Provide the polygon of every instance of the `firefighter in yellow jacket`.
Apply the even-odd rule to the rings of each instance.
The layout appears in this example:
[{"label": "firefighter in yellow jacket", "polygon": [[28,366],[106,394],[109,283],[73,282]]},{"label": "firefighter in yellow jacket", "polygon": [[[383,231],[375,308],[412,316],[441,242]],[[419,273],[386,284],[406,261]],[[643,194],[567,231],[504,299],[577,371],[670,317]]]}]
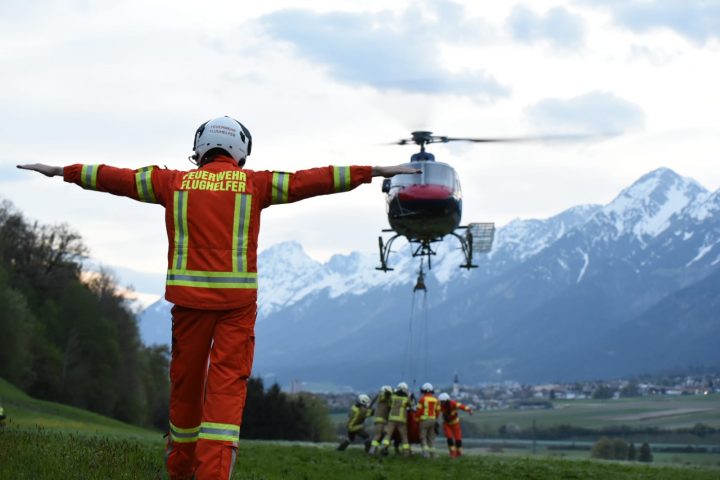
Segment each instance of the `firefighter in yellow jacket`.
[{"label": "firefighter in yellow jacket", "polygon": [[436,432],[439,427],[437,423],[441,411],[440,402],[434,395],[434,389],[431,383],[424,383],[421,388],[422,395],[419,400],[415,414],[419,424],[419,434],[422,447],[423,456],[432,458],[435,456],[434,447]]},{"label": "firefighter in yellow jacket", "polygon": [[364,423],[367,417],[371,415],[370,404],[370,399],[368,395],[364,394],[359,394],[356,403],[352,406],[348,415],[347,428],[347,438],[341,442],[337,449],[343,452],[358,436],[363,439],[366,453],[370,450],[371,443],[368,432],[365,430]]},{"label": "firefighter in yellow jacket", "polygon": [[407,414],[411,407],[410,400],[408,393],[408,385],[404,382],[400,382],[391,396],[390,405],[390,411],[388,417],[388,422],[384,433],[385,436],[382,442],[382,454],[387,455],[390,443],[394,432],[397,431],[401,438],[401,443],[402,455],[410,456],[410,446],[408,438],[407,423]]},{"label": "firefighter in yellow jacket", "polygon": [[375,405],[373,421],[374,425],[374,435],[371,444],[371,453],[375,454],[378,453],[385,429],[388,422],[388,418],[390,410],[390,405],[392,394],[392,388],[388,385],[384,385],[380,390],[375,398]]}]

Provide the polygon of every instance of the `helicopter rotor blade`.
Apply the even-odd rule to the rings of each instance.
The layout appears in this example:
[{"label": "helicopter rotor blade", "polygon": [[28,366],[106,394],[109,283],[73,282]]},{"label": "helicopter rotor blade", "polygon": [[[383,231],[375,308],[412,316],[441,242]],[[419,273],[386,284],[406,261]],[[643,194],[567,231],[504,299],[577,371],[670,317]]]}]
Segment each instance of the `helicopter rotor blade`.
[{"label": "helicopter rotor blade", "polygon": [[437,143],[446,143],[456,141],[460,141],[476,143],[510,143],[533,142],[569,142],[595,139],[609,135],[587,134],[560,134],[558,135],[545,135],[531,136],[509,137],[494,137],[482,138],[460,137],[438,137]]},{"label": "helicopter rotor blade", "polygon": [[616,135],[607,133],[592,133],[535,135],[512,137],[453,137],[434,135],[429,131],[416,131],[411,138],[405,138],[397,141],[384,144],[382,145],[409,145],[414,144],[422,146],[437,143],[461,142],[480,143],[531,143],[576,142],[605,139]]}]

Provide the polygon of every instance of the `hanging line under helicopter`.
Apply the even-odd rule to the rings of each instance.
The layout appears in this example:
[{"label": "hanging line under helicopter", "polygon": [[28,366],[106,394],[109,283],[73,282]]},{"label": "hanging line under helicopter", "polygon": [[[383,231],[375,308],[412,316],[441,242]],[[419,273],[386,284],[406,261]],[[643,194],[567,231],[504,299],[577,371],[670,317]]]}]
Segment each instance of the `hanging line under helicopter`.
[{"label": "hanging line under helicopter", "polygon": [[[416,283],[413,290],[405,349],[403,359],[401,378],[409,380],[412,390],[416,390],[418,385],[428,381],[430,373],[430,359],[429,322],[427,303],[427,288],[425,284],[424,267],[421,258],[421,263]],[[422,380],[417,379],[422,374]]]}]

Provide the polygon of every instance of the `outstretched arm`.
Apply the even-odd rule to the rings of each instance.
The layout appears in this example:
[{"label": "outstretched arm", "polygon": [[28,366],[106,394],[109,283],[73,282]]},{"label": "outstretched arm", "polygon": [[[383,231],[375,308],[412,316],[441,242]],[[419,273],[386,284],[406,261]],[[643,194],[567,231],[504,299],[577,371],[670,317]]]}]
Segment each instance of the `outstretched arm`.
[{"label": "outstretched arm", "polygon": [[17,165],[17,168],[22,169],[34,171],[42,174],[49,177],[59,176],[63,176],[63,167],[52,166],[44,164],[37,163],[35,164],[29,164]]},{"label": "outstretched arm", "polygon": [[393,177],[398,174],[412,174],[421,173],[422,171],[416,168],[408,167],[398,165],[396,166],[389,166],[385,167],[381,166],[376,166],[372,167],[372,176],[374,177],[381,176],[387,178]]},{"label": "outstretched arm", "polygon": [[49,177],[62,176],[66,182],[73,183],[84,189],[106,192],[116,195],[123,196],[150,203],[162,203],[162,199],[157,196],[157,179],[154,174],[161,171],[153,166],[145,167],[135,170],[123,168],[117,168],[105,165],[84,165],[78,164],[60,167],[37,163],[31,164],[17,165],[17,168],[34,171]]},{"label": "outstretched arm", "polygon": [[364,183],[370,183],[373,177],[379,176],[390,177],[399,174],[407,174],[420,173],[419,169],[400,166],[379,167],[361,166],[330,166],[297,171],[293,173],[285,172],[263,172],[259,174],[265,175],[270,184],[266,191],[263,201],[264,207],[275,204],[291,203],[311,197],[349,191]]}]

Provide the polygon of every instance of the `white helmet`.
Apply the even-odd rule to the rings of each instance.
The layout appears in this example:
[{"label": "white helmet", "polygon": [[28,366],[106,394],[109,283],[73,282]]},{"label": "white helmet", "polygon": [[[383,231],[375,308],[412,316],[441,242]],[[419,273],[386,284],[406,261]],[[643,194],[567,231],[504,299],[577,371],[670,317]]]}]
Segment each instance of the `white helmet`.
[{"label": "white helmet", "polygon": [[434,390],[433,385],[430,383],[428,382],[423,384],[420,390],[424,393],[432,393]]},{"label": "white helmet", "polygon": [[397,385],[396,390],[398,392],[402,392],[407,393],[408,391],[408,386],[405,382],[401,382]]},{"label": "white helmet", "polygon": [[443,392],[438,396],[438,400],[442,402],[448,401],[450,400],[450,396],[447,393]]},{"label": "white helmet", "polygon": [[199,127],[195,133],[193,149],[195,153],[191,158],[196,164],[200,164],[204,156],[209,150],[217,148],[224,150],[234,159],[240,164],[251,153],[252,141],[250,132],[240,122],[230,117],[226,116],[213,119],[206,122]]},{"label": "white helmet", "polygon": [[381,388],[381,392],[386,393],[384,392],[391,393],[392,393],[392,387],[388,385],[383,385]]},{"label": "white helmet", "polygon": [[364,394],[360,394],[357,398],[357,402],[361,405],[365,406],[369,406],[370,404],[370,399],[368,395]]}]

